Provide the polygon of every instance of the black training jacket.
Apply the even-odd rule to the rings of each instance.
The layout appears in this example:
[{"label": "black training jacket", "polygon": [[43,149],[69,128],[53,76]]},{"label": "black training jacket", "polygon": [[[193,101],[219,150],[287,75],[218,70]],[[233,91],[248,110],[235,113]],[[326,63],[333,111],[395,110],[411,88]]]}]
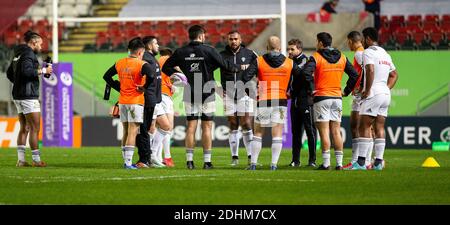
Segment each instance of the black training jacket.
[{"label": "black training jacket", "polygon": [[145,101],[147,106],[154,106],[162,101],[161,92],[161,69],[159,63],[156,59],[154,55],[147,51],[145,51],[143,58],[143,60],[147,62],[150,66],[153,73],[152,76],[156,79],[152,79],[149,81],[151,81],[146,89],[144,96],[145,96]]},{"label": "black training jacket", "polygon": [[[256,63],[257,54],[253,51],[247,48],[242,44],[239,49],[235,54],[232,50],[228,45],[225,49],[219,53],[222,55],[223,59],[239,67],[242,65],[248,65],[251,63]],[[221,84],[224,92],[230,96],[234,96],[234,99],[239,99],[245,96],[245,92],[241,91],[236,92],[236,81],[242,81],[242,77],[243,71],[236,72],[232,72],[221,68]],[[226,89],[232,87],[231,91]],[[229,84],[227,87],[227,83]]]},{"label": "black training jacket", "polygon": [[23,44],[17,46],[14,50],[14,57],[7,71],[7,76],[9,80],[13,83],[13,87],[12,94],[14,100],[39,99],[39,86],[40,85],[38,71],[39,67],[39,63],[36,55],[33,51],[28,45]]},{"label": "black training jacket", "polygon": [[174,67],[178,66],[186,76],[189,84],[189,86],[184,88],[183,101],[191,103],[202,103],[215,101],[215,90],[214,71],[218,68],[222,68],[233,72],[237,72],[240,70],[231,63],[224,60],[217,50],[211,46],[202,43],[197,41],[191,41],[189,44],[176,50],[172,56],[166,61],[163,67],[163,72],[169,76],[178,71]]},{"label": "black training jacket", "polygon": [[309,80],[307,80],[303,72],[303,69],[308,61],[308,57],[303,53],[293,59],[294,62],[300,70],[301,72],[293,75],[290,85],[291,104],[296,107],[305,108],[313,104],[312,97],[312,90],[309,88],[313,86],[313,80],[311,76]]}]

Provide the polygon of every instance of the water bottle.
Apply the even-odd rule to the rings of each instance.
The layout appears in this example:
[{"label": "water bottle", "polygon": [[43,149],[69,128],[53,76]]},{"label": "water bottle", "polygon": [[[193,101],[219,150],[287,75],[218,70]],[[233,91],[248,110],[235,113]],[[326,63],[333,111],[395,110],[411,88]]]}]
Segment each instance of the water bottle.
[{"label": "water bottle", "polygon": [[[44,68],[48,68],[47,67],[52,65],[52,58],[50,56],[46,56],[48,57],[44,60]],[[44,74],[45,79],[46,78],[48,78],[52,75],[50,74]]]}]

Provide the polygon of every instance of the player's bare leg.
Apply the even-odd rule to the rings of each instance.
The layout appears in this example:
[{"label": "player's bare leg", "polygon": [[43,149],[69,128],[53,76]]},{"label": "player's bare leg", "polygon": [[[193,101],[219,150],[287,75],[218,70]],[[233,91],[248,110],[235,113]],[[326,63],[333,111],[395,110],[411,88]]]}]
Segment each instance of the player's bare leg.
[{"label": "player's bare leg", "polygon": [[350,168],[353,163],[357,163],[356,162],[358,158],[358,149],[359,133],[358,128],[360,116],[358,111],[352,111],[350,117],[350,121],[352,140],[352,159],[350,163],[343,167],[346,168]]},{"label": "player's bare leg", "polygon": [[27,126],[26,119],[23,113],[20,113],[18,116],[20,127],[19,132],[17,138],[17,146],[18,160],[16,166],[19,167],[27,167],[32,166],[26,162],[25,156],[26,146],[26,142],[29,131],[29,127]]},{"label": "player's bare leg", "polygon": [[34,113],[29,113],[25,115],[27,126],[28,128],[29,126],[29,144],[31,149],[33,162],[32,165],[36,167],[45,167],[46,163],[40,160],[40,151],[38,145],[38,141],[40,126],[40,112],[32,112]]},{"label": "player's bare leg", "polygon": [[169,120],[165,114],[157,117],[156,121],[157,127],[156,131],[154,133],[153,141],[151,147],[152,154],[151,161],[152,165],[154,165],[158,167],[164,167],[164,165],[162,162],[162,147],[163,141],[167,136],[170,137],[171,133],[171,125]]},{"label": "player's bare leg", "polygon": [[211,161],[212,147],[212,136],[211,132],[212,128],[212,121],[206,121],[202,120],[201,122],[202,134],[202,141],[204,160],[204,169],[209,169],[213,168]]},{"label": "player's bare leg", "polygon": [[188,169],[194,169],[193,158],[195,146],[195,133],[197,128],[198,120],[188,120],[187,123],[186,137],[185,141],[186,153],[186,157],[187,165]]}]

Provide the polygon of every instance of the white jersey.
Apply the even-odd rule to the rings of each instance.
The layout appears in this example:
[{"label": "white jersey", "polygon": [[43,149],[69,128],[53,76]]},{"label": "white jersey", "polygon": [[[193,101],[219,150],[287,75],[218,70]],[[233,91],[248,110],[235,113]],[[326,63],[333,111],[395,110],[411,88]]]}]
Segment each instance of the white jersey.
[{"label": "white jersey", "polygon": [[[374,78],[370,92],[369,98],[375,95],[380,94],[390,94],[390,90],[387,84],[389,73],[396,69],[389,54],[382,48],[378,46],[372,46],[363,51],[363,62],[364,68],[370,64],[374,65]],[[366,74],[367,71],[364,70]],[[364,84],[365,87],[365,81]]]}]

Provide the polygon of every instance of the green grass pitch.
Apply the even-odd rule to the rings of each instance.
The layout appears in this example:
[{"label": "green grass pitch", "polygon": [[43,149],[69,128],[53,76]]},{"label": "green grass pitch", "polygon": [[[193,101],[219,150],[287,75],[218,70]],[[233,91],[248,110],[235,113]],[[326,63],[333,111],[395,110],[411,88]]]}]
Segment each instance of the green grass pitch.
[{"label": "green grass pitch", "polygon": [[[228,148],[214,148],[212,158],[215,170],[202,170],[203,160],[201,149],[197,148],[194,158],[196,169],[192,171],[185,169],[185,154],[183,148],[174,148],[171,152],[177,167],[160,169],[155,168],[133,171],[122,169],[121,150],[112,147],[86,148],[78,149],[43,148],[42,159],[48,163],[48,168],[15,168],[17,158],[15,149],[0,149],[0,204],[184,204],[243,204],[247,205],[268,204],[450,204],[450,152],[434,152],[427,150],[387,150],[385,154],[386,169],[382,171],[315,171],[305,167],[297,168],[290,168],[286,166],[290,161],[290,150],[283,151],[279,163],[279,170],[270,172],[269,165],[271,156],[269,148],[263,149],[259,161],[264,165],[256,171],[245,171],[246,161],[242,147],[240,166],[230,167],[230,154]],[[441,168],[422,168],[421,164],[428,156],[433,156],[440,164]],[[352,152],[346,149],[344,163],[348,162]],[[306,163],[307,156],[306,151],[302,151],[302,164]],[[31,161],[30,153],[27,149],[27,160]],[[336,162],[332,154],[332,165]],[[317,163],[321,162],[320,152]]]}]

